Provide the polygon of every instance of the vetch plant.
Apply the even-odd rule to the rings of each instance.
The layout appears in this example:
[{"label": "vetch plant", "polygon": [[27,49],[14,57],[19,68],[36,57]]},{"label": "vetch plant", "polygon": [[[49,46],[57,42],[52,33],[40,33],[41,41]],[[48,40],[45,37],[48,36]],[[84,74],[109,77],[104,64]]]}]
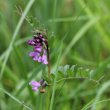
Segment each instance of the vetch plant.
[{"label": "vetch plant", "polygon": [[[33,36],[33,38],[27,41],[28,45],[32,46],[33,47],[33,51],[29,53],[29,55],[33,60],[34,61],[39,62],[37,63],[41,63],[48,66],[48,73],[47,77],[46,74],[39,82],[37,81],[32,81],[28,84],[32,86],[32,90],[35,91],[41,90],[40,91],[41,93],[45,93],[47,91],[45,90],[47,86],[52,85],[53,82],[55,77],[55,74],[51,74],[50,71],[50,54],[48,42],[47,38],[46,33],[45,31],[39,31],[37,30]],[[58,72],[58,77],[56,82],[54,83],[59,83],[64,80],[78,79],[81,80],[87,79],[98,84],[99,84],[99,82],[93,79],[91,79],[91,71],[88,71],[87,73],[86,69],[84,69],[75,65],[72,66],[66,65],[65,66],[59,67]],[[93,71],[92,73],[94,73]],[[83,73],[83,77],[82,75]]]},{"label": "vetch plant", "polygon": [[[28,45],[32,46],[33,47],[33,51],[29,53],[29,55],[33,60],[34,61],[41,63],[45,65],[48,65],[48,76],[45,77],[38,82],[36,81],[32,81],[29,83],[32,87],[32,90],[35,91],[39,90],[40,88],[40,92],[43,93],[47,90],[44,89],[49,85],[53,85],[50,83],[52,83],[52,79],[53,81],[55,76],[53,75],[55,74],[50,74],[50,54],[48,42],[46,35],[46,32],[42,31],[38,31],[38,29],[33,36],[33,38],[27,41]],[[57,83],[61,82],[59,81],[74,79],[87,79],[91,80],[96,83],[98,83],[98,82],[90,78],[91,76],[89,74],[85,76],[85,73],[87,73],[85,70],[85,69],[80,70],[80,67],[74,66],[71,67],[68,65],[65,66],[61,68],[61,66],[58,71],[58,78],[60,79],[55,82]],[[82,72],[84,77],[81,76],[83,75],[78,75]],[[77,73],[77,77],[76,75]]]}]

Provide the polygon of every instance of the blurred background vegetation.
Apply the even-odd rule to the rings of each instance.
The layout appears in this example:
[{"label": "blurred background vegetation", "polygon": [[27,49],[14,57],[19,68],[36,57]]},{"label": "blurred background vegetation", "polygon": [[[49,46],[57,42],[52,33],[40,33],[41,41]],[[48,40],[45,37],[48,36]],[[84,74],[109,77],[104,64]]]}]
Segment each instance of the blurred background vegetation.
[{"label": "blurred background vegetation", "polygon": [[[49,101],[48,97],[47,99],[48,92],[44,94],[34,93],[31,89],[28,84],[30,80],[34,79],[39,80],[41,77],[42,71],[47,67],[32,61],[28,54],[32,48],[28,47],[26,41],[32,37],[34,28],[39,29],[46,29],[48,33],[48,38],[50,47],[51,57],[51,65],[53,71],[56,64],[57,65],[57,62],[60,52],[61,54],[59,59],[61,63],[57,66],[65,65],[76,65],[76,64],[85,69],[90,69],[95,71],[93,76],[95,80],[100,80],[100,84],[98,85],[91,81],[82,80],[78,79],[68,80],[60,83],[58,88],[56,90],[55,94],[52,109],[50,106],[50,110],[98,110],[110,110],[110,81],[109,83],[110,75],[110,0],[34,0],[0,0],[0,73],[0,110],[25,110],[29,109],[28,107],[32,108],[32,110],[44,110],[48,109],[48,105],[50,104],[51,96]],[[32,7],[28,10],[28,14],[24,17],[26,18],[19,29],[19,33],[15,30],[22,15],[21,11],[22,12],[30,1],[33,1]],[[91,105],[89,108],[85,108],[90,104]],[[16,39],[12,40],[14,35]],[[30,22],[26,20],[31,20],[31,24]],[[9,52],[9,58],[7,54],[7,53]],[[97,104],[93,103],[97,101]],[[16,33],[16,35],[12,34]],[[6,60],[6,66],[5,62]]]}]

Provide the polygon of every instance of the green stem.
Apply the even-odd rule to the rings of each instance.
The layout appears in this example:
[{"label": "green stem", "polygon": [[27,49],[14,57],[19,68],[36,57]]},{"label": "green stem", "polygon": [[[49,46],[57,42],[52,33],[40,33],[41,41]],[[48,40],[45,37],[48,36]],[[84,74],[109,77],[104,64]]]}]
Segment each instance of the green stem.
[{"label": "green stem", "polygon": [[50,51],[48,47],[49,47],[47,44],[47,53],[48,65],[48,77],[49,77],[51,73],[50,60]]},{"label": "green stem", "polygon": [[46,95],[46,110],[49,110],[50,103],[51,91],[51,87],[48,87],[48,91]]}]

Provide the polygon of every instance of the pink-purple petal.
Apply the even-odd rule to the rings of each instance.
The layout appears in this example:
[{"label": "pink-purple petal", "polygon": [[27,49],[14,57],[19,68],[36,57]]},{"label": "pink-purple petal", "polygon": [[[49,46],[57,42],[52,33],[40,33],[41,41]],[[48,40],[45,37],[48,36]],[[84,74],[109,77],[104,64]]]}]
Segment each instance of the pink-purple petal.
[{"label": "pink-purple petal", "polygon": [[43,64],[48,64],[48,62],[49,61],[45,60],[44,59]]},{"label": "pink-purple petal", "polygon": [[38,52],[42,52],[42,48],[44,47],[40,46],[35,46],[34,49],[34,51]]},{"label": "pink-purple petal", "polygon": [[38,87],[40,86],[40,83],[35,81],[33,81],[29,83],[31,86]]},{"label": "pink-purple petal", "polygon": [[34,44],[35,46],[35,42],[32,40],[28,40],[27,44],[28,42],[28,44],[33,46]]},{"label": "pink-purple petal", "polygon": [[47,57],[47,55],[43,55],[42,58],[42,63],[44,64],[48,64]]},{"label": "pink-purple petal", "polygon": [[33,57],[34,62],[35,61],[39,61],[40,63],[39,59],[40,55],[35,55],[37,56]]},{"label": "pink-purple petal", "polygon": [[40,56],[37,61],[40,62],[42,62],[42,57]]},{"label": "pink-purple petal", "polygon": [[38,87],[33,87],[32,89],[33,91],[37,91],[38,89]]},{"label": "pink-purple petal", "polygon": [[29,83],[32,87],[32,90],[35,91],[37,91],[41,85],[41,83],[36,81],[32,81]]},{"label": "pink-purple petal", "polygon": [[30,52],[29,55],[30,57],[34,57],[39,54],[36,52]]}]

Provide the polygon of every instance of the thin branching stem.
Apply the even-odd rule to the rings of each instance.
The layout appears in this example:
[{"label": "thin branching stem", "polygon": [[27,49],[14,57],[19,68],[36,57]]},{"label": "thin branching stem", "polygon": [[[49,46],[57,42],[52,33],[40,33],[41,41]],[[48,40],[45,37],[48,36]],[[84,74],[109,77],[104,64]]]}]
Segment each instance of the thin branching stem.
[{"label": "thin branching stem", "polygon": [[64,80],[76,79],[80,79],[83,80],[87,79],[94,82],[98,84],[100,84],[99,81],[86,77],[70,77],[66,78],[63,78],[55,82],[58,83]]}]

